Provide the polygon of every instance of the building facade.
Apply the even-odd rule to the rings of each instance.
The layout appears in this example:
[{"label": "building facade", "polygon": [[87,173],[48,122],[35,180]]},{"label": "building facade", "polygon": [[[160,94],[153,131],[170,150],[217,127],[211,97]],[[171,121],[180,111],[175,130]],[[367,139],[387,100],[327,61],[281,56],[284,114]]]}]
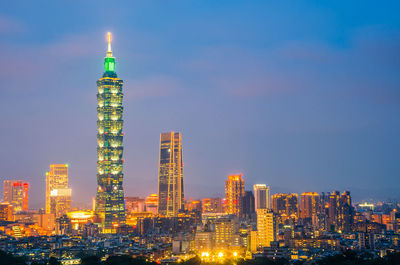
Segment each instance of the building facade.
[{"label": "building facade", "polygon": [[159,198],[158,213],[163,216],[172,217],[177,216],[178,212],[184,209],[184,196],[183,173],[182,144],[182,137],[180,132],[168,132],[166,133],[161,133],[160,138],[159,176],[159,184],[158,188],[159,194]]},{"label": "building facade", "polygon": [[258,247],[269,247],[271,246],[271,242],[276,241],[277,231],[277,225],[275,215],[273,211],[269,209],[258,209],[257,212],[257,239]]},{"label": "building facade", "polygon": [[300,218],[305,219],[311,219],[317,215],[320,211],[320,207],[321,209],[319,194],[315,192],[305,192],[301,194],[300,199]]},{"label": "building facade", "polygon": [[298,194],[294,193],[290,194],[286,194],[278,193],[279,194],[275,194],[271,197],[272,205],[273,212],[277,214],[280,222],[284,223],[287,219],[291,219],[297,221],[297,220],[299,216],[299,205]]},{"label": "building facade", "polygon": [[241,197],[240,208],[241,206],[240,212],[242,217],[247,218],[251,218],[253,214],[254,216],[255,210],[255,199],[252,191],[245,191],[245,193],[243,197]]},{"label": "building facade", "polygon": [[230,247],[228,246],[234,245],[233,239],[238,229],[239,225],[238,221],[236,217],[223,217],[215,220],[213,224],[214,224],[215,234],[215,247],[218,249],[226,249]]},{"label": "building facade", "polygon": [[254,185],[253,185],[255,201],[255,209],[269,209],[271,208],[270,197],[270,187],[265,184],[256,184]]},{"label": "building facade", "polygon": [[11,204],[7,203],[0,203],[0,221],[14,221],[13,211],[12,207],[13,208]]},{"label": "building facade", "polygon": [[158,212],[158,204],[159,200],[158,198],[158,194],[151,194],[150,196],[146,197],[145,202],[146,212],[150,212],[154,214],[155,216]]},{"label": "building facade", "polygon": [[349,191],[344,191],[341,195],[338,191],[334,191],[329,195],[328,212],[328,229],[333,231],[337,231],[346,232],[350,231],[353,223],[354,213],[354,207],[353,209],[350,193]]},{"label": "building facade", "polygon": [[71,207],[71,190],[68,186],[68,164],[51,164],[49,172],[46,172],[46,205],[45,209],[47,214],[53,214],[57,217],[67,213]]},{"label": "building facade", "polygon": [[202,201],[202,212],[205,213],[223,213],[223,199],[221,198],[203,198]]},{"label": "building facade", "polygon": [[97,181],[98,185],[97,190],[95,211],[101,225],[103,233],[116,233],[119,226],[125,223],[125,210],[123,184],[123,95],[122,91],[123,81],[117,77],[115,69],[115,59],[113,56],[111,48],[111,33],[108,33],[108,48],[104,61],[105,71],[102,77],[97,82],[98,93],[97,94],[97,113],[98,117],[97,124]]},{"label": "building facade", "polygon": [[244,181],[241,174],[239,175],[232,175],[228,176],[228,178],[225,182],[225,209],[226,213],[230,214],[234,214],[238,216],[240,213],[240,209],[241,197],[243,197],[245,193],[245,186]]},{"label": "building facade", "polygon": [[125,197],[125,199],[126,213],[139,212],[145,212],[146,207],[145,206],[145,200],[144,198],[134,197]]},{"label": "building facade", "polygon": [[8,203],[13,207],[13,211],[15,212],[28,211],[29,203],[29,183],[26,182],[21,180],[5,180],[4,183],[4,187],[3,202]]}]

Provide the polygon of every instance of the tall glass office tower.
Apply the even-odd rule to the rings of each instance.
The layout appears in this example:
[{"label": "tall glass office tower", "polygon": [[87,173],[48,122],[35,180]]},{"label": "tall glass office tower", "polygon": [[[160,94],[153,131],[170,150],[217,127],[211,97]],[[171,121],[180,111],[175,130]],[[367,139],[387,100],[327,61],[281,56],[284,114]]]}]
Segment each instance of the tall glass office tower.
[{"label": "tall glass office tower", "polygon": [[103,233],[116,233],[119,226],[125,222],[125,211],[123,185],[123,134],[122,130],[123,124],[123,108],[122,103],[123,99],[123,95],[122,91],[123,81],[117,77],[115,70],[115,59],[112,54],[111,45],[111,33],[107,33],[108,43],[108,50],[104,61],[105,71],[102,77],[97,82],[98,93],[97,98],[98,105],[97,110],[98,119],[97,124],[97,179],[98,185],[96,199],[96,213],[101,222]]},{"label": "tall glass office tower", "polygon": [[56,217],[59,217],[67,213],[71,208],[71,188],[68,187],[68,174],[69,164],[50,164],[50,171],[46,173],[46,210],[45,208],[47,214],[55,214]]},{"label": "tall glass office tower", "polygon": [[159,199],[158,214],[171,217],[177,216],[178,212],[184,209],[184,198],[183,175],[182,148],[182,137],[180,132],[169,132],[167,133],[161,133],[160,138],[160,149],[159,172]]}]

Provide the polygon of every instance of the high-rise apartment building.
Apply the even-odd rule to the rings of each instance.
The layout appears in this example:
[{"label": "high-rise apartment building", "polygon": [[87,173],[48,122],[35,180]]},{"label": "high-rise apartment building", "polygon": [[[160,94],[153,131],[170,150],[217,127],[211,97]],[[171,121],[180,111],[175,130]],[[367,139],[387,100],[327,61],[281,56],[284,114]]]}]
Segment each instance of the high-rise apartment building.
[{"label": "high-rise apartment building", "polygon": [[223,199],[221,198],[203,198],[202,201],[202,212],[205,213],[223,213]]},{"label": "high-rise apartment building", "polygon": [[347,232],[351,231],[354,220],[354,207],[353,209],[352,203],[351,196],[349,191],[345,191],[341,194],[339,202],[339,213],[338,217],[339,229],[342,232]]},{"label": "high-rise apartment building", "polygon": [[200,200],[196,200],[190,199],[189,200],[185,200],[185,205],[184,209],[187,211],[191,212],[194,211],[202,213],[202,204]]},{"label": "high-rise apartment building", "polygon": [[158,194],[151,194],[150,196],[146,197],[145,202],[146,212],[150,212],[154,214],[155,216],[158,212],[158,202],[159,204]]},{"label": "high-rise apartment building", "polygon": [[172,217],[177,216],[178,212],[184,209],[184,196],[183,173],[182,146],[182,137],[180,132],[169,132],[165,133],[161,133],[160,138],[159,176],[159,198],[158,213],[163,216]]},{"label": "high-rise apartment building", "polygon": [[126,212],[128,213],[137,212],[145,212],[145,199],[137,197],[125,197]]},{"label": "high-rise apartment building", "polygon": [[271,208],[270,197],[270,187],[265,184],[256,184],[254,185],[253,185],[255,201],[255,209],[269,209]]},{"label": "high-rise apartment building", "polygon": [[319,194],[315,192],[305,192],[301,194],[300,207],[300,218],[305,219],[311,219],[317,215],[320,211],[320,207],[321,209]]},{"label": "high-rise apartment building", "polygon": [[230,175],[226,181],[225,182],[225,197],[226,209],[226,213],[239,215],[240,213],[240,209],[241,197],[243,197],[245,193],[245,186],[244,181],[241,174],[239,175]]},{"label": "high-rise apartment building", "polygon": [[270,247],[271,242],[276,241],[277,231],[277,225],[276,221],[275,214],[272,210],[268,209],[257,209],[257,242],[259,247]]},{"label": "high-rise apartment building", "polygon": [[281,222],[283,222],[288,219],[290,219],[297,220],[297,219],[299,215],[299,207],[298,194],[293,193],[291,194],[287,194],[277,193],[279,194],[275,194],[271,197],[272,205],[273,212],[280,216],[279,217],[279,218]]},{"label": "high-rise apartment building", "polygon": [[68,186],[68,164],[51,164],[49,172],[46,172],[46,204],[45,206],[46,214],[53,214],[57,217],[67,213],[71,207],[71,190]]},{"label": "high-rise apartment building", "polygon": [[233,238],[239,227],[239,224],[237,219],[234,215],[233,217],[226,217],[218,218],[212,223],[214,223],[215,235],[215,247],[218,249],[225,249],[230,246],[233,242]]},{"label": "high-rise apartment building", "polygon": [[4,183],[4,187],[3,202],[8,203],[13,207],[13,211],[15,212],[28,211],[29,197],[29,185],[27,182],[20,180],[5,180]]},{"label": "high-rise apartment building", "polygon": [[123,95],[122,91],[123,81],[117,77],[115,69],[115,59],[113,56],[111,48],[111,33],[108,33],[108,48],[104,61],[105,71],[102,77],[97,82],[97,114],[98,118],[97,123],[97,188],[95,212],[100,221],[103,233],[115,233],[118,227],[126,222],[123,185]]},{"label": "high-rise apartment building", "polygon": [[328,212],[328,229],[336,231],[346,232],[350,231],[353,223],[354,211],[351,201],[350,191],[344,191],[341,195],[338,191],[334,191],[329,195]]},{"label": "high-rise apartment building", "polygon": [[337,212],[339,207],[339,203],[340,193],[337,191],[333,191],[333,192],[329,194],[328,202],[327,207],[328,205],[328,229],[331,230],[335,230],[335,228],[337,225]]},{"label": "high-rise apartment building", "polygon": [[[196,231],[194,240],[195,250],[199,253],[205,253],[215,248],[215,232],[209,231]],[[207,254],[202,254],[205,255]]]},{"label": "high-rise apartment building", "polygon": [[245,192],[244,196],[241,197],[240,208],[241,206],[240,212],[241,216],[247,218],[251,218],[253,214],[254,216],[255,210],[255,199],[252,191],[245,191]]},{"label": "high-rise apartment building", "polygon": [[0,221],[14,221],[13,211],[12,207],[13,208],[11,204],[7,203],[0,203]]}]

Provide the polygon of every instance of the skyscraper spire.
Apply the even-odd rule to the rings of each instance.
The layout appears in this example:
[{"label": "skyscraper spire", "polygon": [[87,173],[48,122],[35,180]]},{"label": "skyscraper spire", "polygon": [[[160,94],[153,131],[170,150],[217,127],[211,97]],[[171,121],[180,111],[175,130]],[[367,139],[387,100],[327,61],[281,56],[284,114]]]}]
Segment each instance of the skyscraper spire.
[{"label": "skyscraper spire", "polygon": [[107,53],[107,57],[112,57],[111,43],[112,39],[111,32],[107,32],[107,38],[108,46]]},{"label": "skyscraper spire", "polygon": [[106,56],[104,59],[105,72],[103,76],[104,77],[109,77],[116,78],[117,76],[117,74],[115,72],[115,59],[113,56],[111,48],[111,40],[112,42],[111,32],[108,32],[107,34],[107,38],[108,46]]}]

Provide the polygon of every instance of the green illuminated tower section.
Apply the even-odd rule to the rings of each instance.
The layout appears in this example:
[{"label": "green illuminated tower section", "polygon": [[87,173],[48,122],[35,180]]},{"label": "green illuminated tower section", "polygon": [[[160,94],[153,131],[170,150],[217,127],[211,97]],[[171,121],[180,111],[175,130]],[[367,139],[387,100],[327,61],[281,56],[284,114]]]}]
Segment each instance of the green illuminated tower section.
[{"label": "green illuminated tower section", "polygon": [[122,130],[123,126],[123,95],[122,91],[123,81],[117,77],[115,70],[115,59],[112,54],[111,45],[111,34],[108,32],[108,50],[104,61],[105,71],[102,77],[97,82],[98,93],[97,94],[97,113],[98,117],[97,126],[97,179],[98,183],[96,199],[96,213],[100,220],[103,233],[116,233],[119,226],[125,223],[125,210],[123,186],[123,134]]}]

